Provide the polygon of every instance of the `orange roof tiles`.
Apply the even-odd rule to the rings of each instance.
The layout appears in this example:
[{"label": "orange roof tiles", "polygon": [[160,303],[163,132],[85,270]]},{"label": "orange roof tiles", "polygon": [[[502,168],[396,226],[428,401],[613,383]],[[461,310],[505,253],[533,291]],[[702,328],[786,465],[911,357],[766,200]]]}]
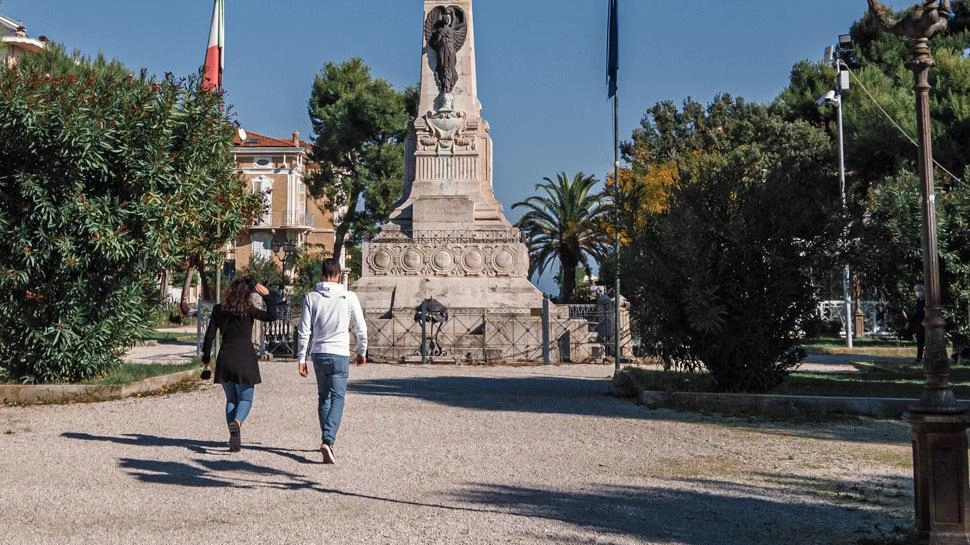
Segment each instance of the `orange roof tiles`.
[{"label": "orange roof tiles", "polygon": [[[248,147],[294,147],[292,139],[274,138],[246,130],[247,137],[244,143],[238,135],[234,136],[233,143],[235,146]],[[300,140],[300,146],[309,151],[312,150],[312,144],[306,141]]]}]

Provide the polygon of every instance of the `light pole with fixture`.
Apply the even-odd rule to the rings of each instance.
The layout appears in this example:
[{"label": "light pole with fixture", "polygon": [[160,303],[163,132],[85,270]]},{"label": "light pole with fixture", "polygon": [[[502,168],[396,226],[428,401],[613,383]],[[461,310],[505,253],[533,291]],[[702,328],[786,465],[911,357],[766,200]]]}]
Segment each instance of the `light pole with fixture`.
[{"label": "light pole with fixture", "polygon": [[966,406],[958,403],[949,381],[949,363],[946,350],[945,321],[942,312],[938,251],[929,92],[929,69],[935,64],[928,46],[930,37],[946,30],[951,13],[949,0],[927,0],[911,9],[897,20],[890,17],[889,11],[876,0],[868,0],[870,12],[885,30],[910,40],[912,58],[904,64],[914,75],[914,84],[918,138],[918,169],[921,187],[923,266],[925,293],[925,320],[926,342],[923,368],[925,380],[919,401],[905,412],[902,418],[912,426],[912,435],[915,520],[921,541],[933,544],[970,543],[970,513],[968,509],[968,444],[966,431],[970,422]]},{"label": "light pole with fixture", "polygon": [[[835,91],[829,91],[816,102],[820,106],[827,104],[834,105],[837,113],[838,155],[841,208],[844,221],[848,220],[847,200],[845,178],[842,100],[842,91],[849,89],[849,74],[843,57],[853,50],[851,35],[844,34],[839,36],[839,42],[837,46],[829,46],[825,52],[826,60],[832,62],[837,70]],[[851,292],[851,278],[849,264],[845,263],[843,269],[844,328],[846,335],[846,343],[849,348],[853,348],[853,318]],[[843,244],[847,243],[847,227],[842,232],[842,240]]]}]

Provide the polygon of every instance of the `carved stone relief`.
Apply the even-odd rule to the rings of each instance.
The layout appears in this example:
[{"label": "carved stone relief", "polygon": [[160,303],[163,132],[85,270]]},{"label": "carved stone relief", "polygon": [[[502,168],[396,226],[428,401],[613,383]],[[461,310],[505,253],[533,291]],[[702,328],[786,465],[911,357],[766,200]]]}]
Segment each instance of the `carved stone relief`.
[{"label": "carved stone relief", "polygon": [[474,121],[469,122],[465,113],[461,112],[449,111],[451,112],[429,112],[417,119],[414,125],[418,143],[418,151],[442,154],[449,154],[454,151],[473,151],[477,149],[476,137],[474,133],[478,128],[478,123]]},{"label": "carved stone relief", "polygon": [[369,273],[376,276],[484,276],[488,277],[522,275],[527,271],[516,271],[520,253],[526,248],[520,244],[497,243],[491,244],[486,243],[460,244],[442,242],[429,244],[411,243],[393,243],[375,244],[367,259]]}]

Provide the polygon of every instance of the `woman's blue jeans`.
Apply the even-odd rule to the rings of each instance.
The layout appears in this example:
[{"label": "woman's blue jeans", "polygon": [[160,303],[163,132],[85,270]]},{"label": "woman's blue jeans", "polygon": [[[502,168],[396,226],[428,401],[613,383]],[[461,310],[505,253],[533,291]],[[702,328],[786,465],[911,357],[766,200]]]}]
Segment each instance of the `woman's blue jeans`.
[{"label": "woman's blue jeans", "polygon": [[226,396],[226,415],[227,423],[231,423],[236,419],[240,424],[245,421],[252,407],[254,394],[254,385],[229,383],[222,383],[223,388]]},{"label": "woman's blue jeans", "polygon": [[349,375],[349,356],[323,353],[313,353],[312,360],[317,382],[318,396],[318,411],[323,443],[333,445],[340,425],[344,405],[346,389]]}]

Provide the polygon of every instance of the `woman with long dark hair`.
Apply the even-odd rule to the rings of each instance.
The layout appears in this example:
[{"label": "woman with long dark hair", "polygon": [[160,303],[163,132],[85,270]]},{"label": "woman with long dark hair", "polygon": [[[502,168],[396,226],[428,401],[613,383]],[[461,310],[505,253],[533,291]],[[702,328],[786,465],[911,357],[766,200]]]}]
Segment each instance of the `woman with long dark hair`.
[{"label": "woman with long dark hair", "polygon": [[[266,287],[249,277],[235,279],[227,289],[223,302],[214,306],[205,335],[202,353],[202,361],[208,370],[213,342],[217,329],[221,334],[222,345],[217,356],[213,382],[222,384],[226,397],[226,418],[229,430],[229,451],[234,452],[241,450],[241,427],[252,407],[255,384],[261,383],[257,354],[252,342],[253,320],[272,321],[276,319],[276,303]],[[258,293],[266,304],[266,310],[255,308],[252,303],[252,293]]]}]

